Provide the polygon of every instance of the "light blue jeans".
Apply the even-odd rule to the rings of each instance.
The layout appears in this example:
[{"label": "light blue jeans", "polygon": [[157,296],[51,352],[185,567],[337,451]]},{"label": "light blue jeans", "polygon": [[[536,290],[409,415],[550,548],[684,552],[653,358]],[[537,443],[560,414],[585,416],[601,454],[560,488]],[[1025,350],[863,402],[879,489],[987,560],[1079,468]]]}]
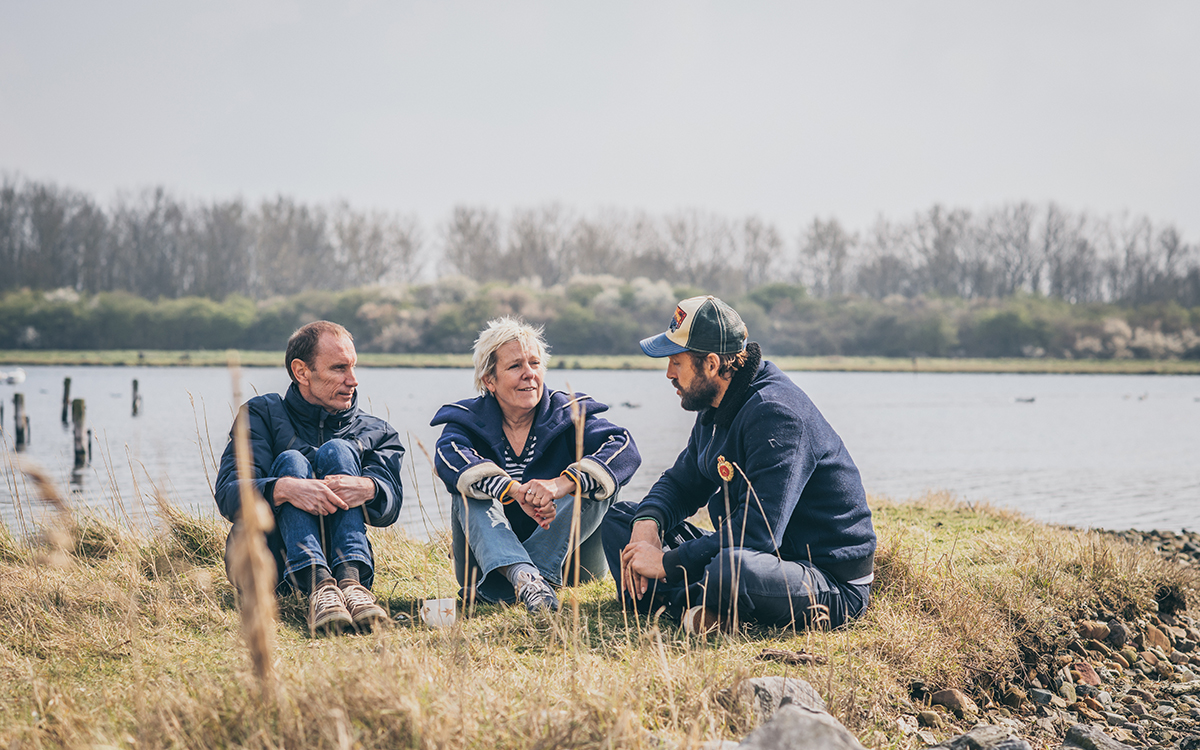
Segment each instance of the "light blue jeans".
[{"label": "light blue jeans", "polygon": [[[454,492],[451,497],[452,545],[456,577],[461,587],[464,600],[470,600],[470,588],[473,583],[477,600],[490,603],[516,601],[515,591],[499,568],[518,563],[532,563],[546,580],[556,587],[563,585],[564,575],[563,567],[569,553],[574,494],[556,500],[556,515],[548,529],[537,528],[522,542],[514,532],[505,514],[505,506],[496,500],[466,499]],[[598,527],[615,498],[599,501],[583,499],[580,514],[580,544],[581,582],[601,577],[607,571]]]}]

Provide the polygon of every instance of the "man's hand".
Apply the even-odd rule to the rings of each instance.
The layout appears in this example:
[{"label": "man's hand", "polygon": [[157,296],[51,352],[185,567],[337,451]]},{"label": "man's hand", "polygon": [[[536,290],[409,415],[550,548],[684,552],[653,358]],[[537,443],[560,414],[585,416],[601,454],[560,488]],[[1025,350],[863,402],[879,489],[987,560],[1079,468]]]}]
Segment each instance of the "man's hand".
[{"label": "man's hand", "polygon": [[646,519],[635,523],[631,531],[630,541],[621,552],[621,587],[639,601],[648,589],[650,580],[665,580],[666,576],[662,561],[664,554],[656,521]]},{"label": "man's hand", "polygon": [[274,482],[273,499],[275,507],[287,502],[298,508],[313,515],[325,516],[350,507],[341,497],[326,485],[326,480],[306,479],[291,477],[281,477]]},{"label": "man's hand", "polygon": [[328,475],[322,482],[341,499],[345,502],[347,508],[359,507],[374,499],[377,489],[374,481],[368,477],[345,475]]}]

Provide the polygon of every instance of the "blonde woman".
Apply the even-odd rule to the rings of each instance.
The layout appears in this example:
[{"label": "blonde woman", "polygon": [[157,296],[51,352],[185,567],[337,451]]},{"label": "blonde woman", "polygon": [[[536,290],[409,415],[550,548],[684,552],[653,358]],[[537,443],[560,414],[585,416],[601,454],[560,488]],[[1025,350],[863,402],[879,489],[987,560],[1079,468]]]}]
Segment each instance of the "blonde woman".
[{"label": "blonde woman", "polygon": [[548,353],[541,331],[516,318],[506,317],[490,321],[474,344],[475,386],[481,396],[441,406],[430,425],[445,425],[436,446],[435,468],[451,494],[451,521],[456,575],[465,597],[487,602],[522,602],[531,613],[555,612],[559,605],[554,589],[565,581],[576,487],[581,488],[580,528],[582,577],[604,575],[605,565],[598,530],[607,509],[640,465],[641,457],[628,431],[598,416],[609,407],[583,394],[576,394],[583,417],[583,458],[576,457],[576,432],[571,406],[572,395],[543,387]]}]

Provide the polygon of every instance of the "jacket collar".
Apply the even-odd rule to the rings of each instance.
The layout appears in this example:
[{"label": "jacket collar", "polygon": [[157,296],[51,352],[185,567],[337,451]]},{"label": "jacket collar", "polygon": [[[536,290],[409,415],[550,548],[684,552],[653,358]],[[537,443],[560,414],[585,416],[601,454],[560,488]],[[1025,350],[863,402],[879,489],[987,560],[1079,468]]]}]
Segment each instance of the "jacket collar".
[{"label": "jacket collar", "polygon": [[[496,398],[488,394],[471,399],[443,405],[431,421],[431,426],[449,423],[456,423],[477,434],[493,446],[501,446],[504,439],[502,410]],[[531,432],[538,437],[538,445],[572,425],[569,394],[546,387],[536,408]],[[606,410],[606,406],[587,397],[582,397],[580,406],[588,415]]]},{"label": "jacket collar", "polygon": [[352,402],[349,408],[341,411],[331,413],[327,412],[321,407],[306,401],[300,393],[296,384],[292,383],[285,395],[284,399],[288,409],[301,423],[312,424],[340,424],[346,422],[355,415],[358,409],[357,404],[358,394],[356,390],[352,398]]},{"label": "jacket collar", "polygon": [[746,346],[747,358],[746,363],[734,375],[717,409],[709,408],[703,411],[700,416],[701,423],[706,425],[715,423],[719,427],[727,427],[734,419],[750,395],[750,385],[758,374],[762,362],[761,349],[758,343],[752,342]]}]

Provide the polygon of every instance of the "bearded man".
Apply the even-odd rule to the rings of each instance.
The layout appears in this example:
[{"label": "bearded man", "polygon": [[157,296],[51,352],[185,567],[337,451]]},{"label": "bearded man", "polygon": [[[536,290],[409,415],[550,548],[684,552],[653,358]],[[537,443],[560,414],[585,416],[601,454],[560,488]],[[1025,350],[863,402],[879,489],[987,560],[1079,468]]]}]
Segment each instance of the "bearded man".
[{"label": "bearded man", "polygon": [[[685,409],[699,412],[685,449],[640,503],[620,502],[611,507],[602,526],[604,551],[623,603],[649,613],[663,606],[692,632],[734,628],[740,621],[775,626],[840,626],[863,613],[869,602],[876,538],[859,471],[840,438],[805,393],[773,363],[762,359],[759,344],[747,342],[747,330],[739,314],[716,297],[702,296],[680,301],[667,331],[639,342],[647,356],[669,358],[667,373]],[[686,520],[705,505],[715,531],[704,530]]]}]

